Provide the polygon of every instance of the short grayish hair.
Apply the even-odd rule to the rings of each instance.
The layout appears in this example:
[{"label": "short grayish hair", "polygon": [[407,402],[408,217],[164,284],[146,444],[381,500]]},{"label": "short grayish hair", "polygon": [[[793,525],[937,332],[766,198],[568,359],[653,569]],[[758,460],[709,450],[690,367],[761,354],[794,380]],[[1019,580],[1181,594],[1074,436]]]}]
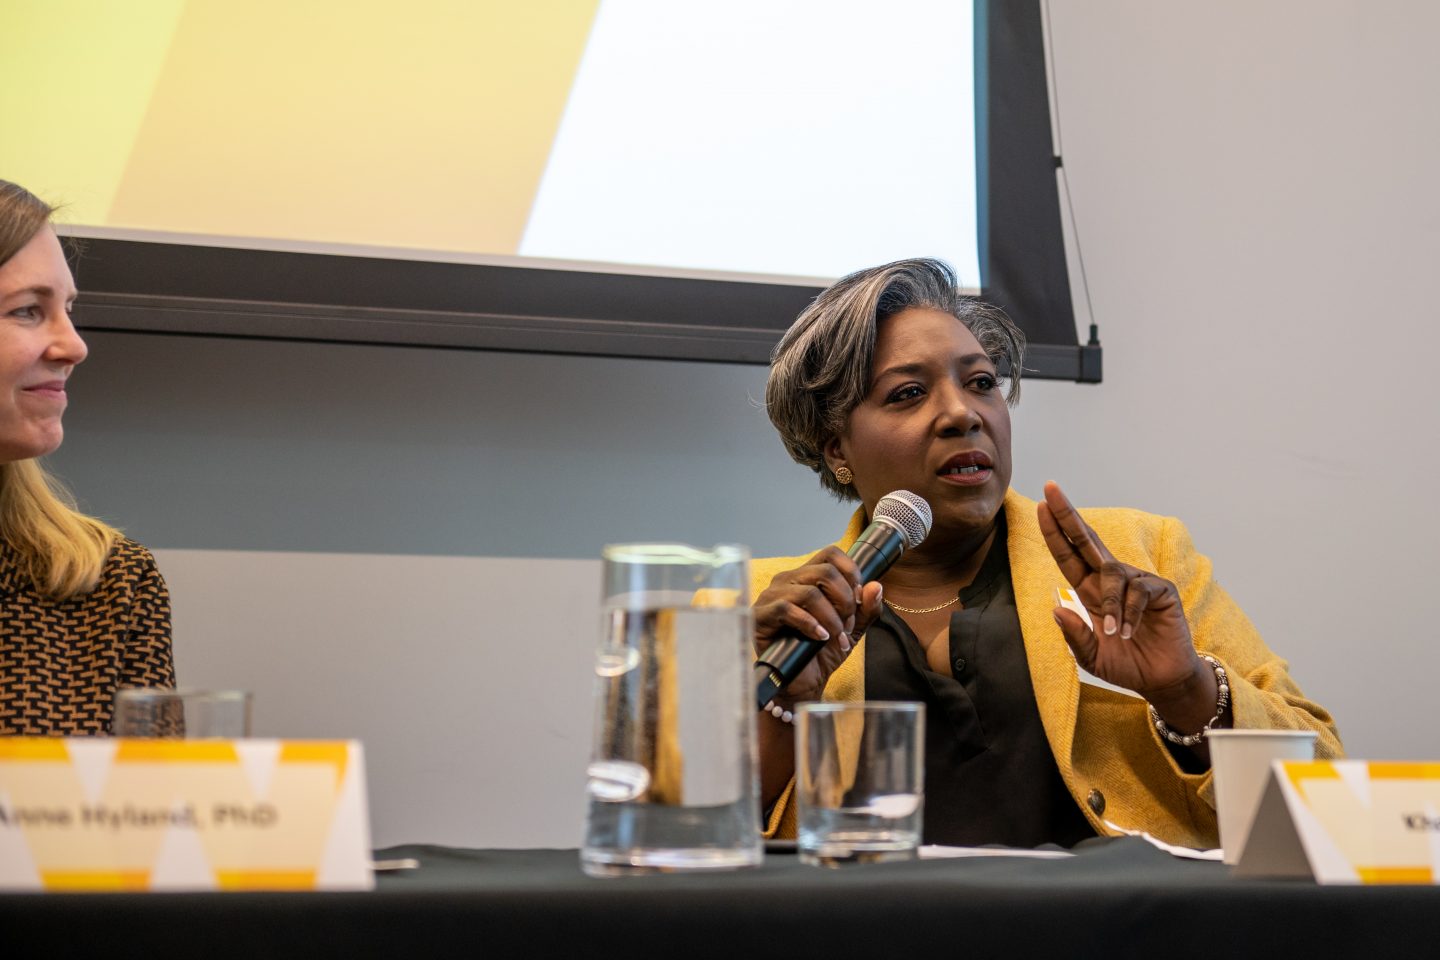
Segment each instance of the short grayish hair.
[{"label": "short grayish hair", "polygon": [[1006,400],[1012,406],[1018,401],[1025,344],[1024,334],[1000,308],[961,293],[953,269],[942,261],[925,258],[903,260],[852,273],[826,289],[801,313],[773,350],[765,401],[768,414],[792,459],[818,473],[822,486],[843,501],[859,499],[854,487],[837,482],[824,457],[825,443],[842,433],[850,414],[867,394],[872,371],[878,323],[907,309],[928,308],[951,314],[972,332],[1007,384]]}]

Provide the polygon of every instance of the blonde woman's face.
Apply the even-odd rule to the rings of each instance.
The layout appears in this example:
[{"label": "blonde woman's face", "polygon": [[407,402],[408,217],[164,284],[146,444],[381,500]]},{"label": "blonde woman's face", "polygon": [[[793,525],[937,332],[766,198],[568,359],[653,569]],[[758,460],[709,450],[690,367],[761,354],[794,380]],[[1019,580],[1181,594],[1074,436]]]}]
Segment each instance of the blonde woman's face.
[{"label": "blonde woman's face", "polygon": [[45,455],[58,447],[63,437],[62,416],[67,403],[66,382],[75,366],[86,358],[87,349],[70,320],[69,311],[77,293],[60,244],[52,229],[45,227],[0,269],[0,462],[11,462]]}]

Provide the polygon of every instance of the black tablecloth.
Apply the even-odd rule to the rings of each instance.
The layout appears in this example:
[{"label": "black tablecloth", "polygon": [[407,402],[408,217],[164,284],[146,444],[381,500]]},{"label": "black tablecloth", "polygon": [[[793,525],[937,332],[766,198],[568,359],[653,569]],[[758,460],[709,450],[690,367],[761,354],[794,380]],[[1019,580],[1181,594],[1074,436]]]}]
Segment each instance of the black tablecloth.
[{"label": "black tablecloth", "polygon": [[1440,887],[1322,887],[1306,881],[1239,881],[1221,864],[1177,860],[1135,839],[1089,841],[1070,859],[935,860],[828,870],[801,865],[793,855],[770,854],[761,868],[720,873],[595,880],[582,873],[574,850],[471,850],[409,845],[380,851],[377,856],[419,858],[420,870],[380,876],[372,893],[208,894],[9,894],[0,896],[0,957],[247,957],[438,957],[696,958],[1025,957],[1241,958],[1434,956],[1440,953]]}]

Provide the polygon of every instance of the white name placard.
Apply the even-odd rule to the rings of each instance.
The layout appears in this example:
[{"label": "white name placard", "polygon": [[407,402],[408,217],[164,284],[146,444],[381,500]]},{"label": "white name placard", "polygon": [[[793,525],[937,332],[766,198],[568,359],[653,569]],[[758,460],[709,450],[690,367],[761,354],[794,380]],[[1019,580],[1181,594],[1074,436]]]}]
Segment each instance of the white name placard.
[{"label": "white name placard", "polygon": [[1236,873],[1242,876],[1310,876],[1321,883],[1351,884],[1440,883],[1440,762],[1376,762],[1348,761],[1275,761]]},{"label": "white name placard", "polygon": [[101,738],[0,738],[0,890],[254,890],[371,889],[373,885],[362,748],[355,741],[216,740],[152,740]]}]

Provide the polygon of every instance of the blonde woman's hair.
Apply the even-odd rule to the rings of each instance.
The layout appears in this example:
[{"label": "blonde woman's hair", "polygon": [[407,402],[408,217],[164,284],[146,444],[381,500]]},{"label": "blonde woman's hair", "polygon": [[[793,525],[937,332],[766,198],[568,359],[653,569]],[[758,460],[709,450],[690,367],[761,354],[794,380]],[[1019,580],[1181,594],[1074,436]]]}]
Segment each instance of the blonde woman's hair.
[{"label": "blonde woman's hair", "polygon": [[67,599],[93,590],[118,535],[117,531],[103,522],[78,512],[69,493],[34,459],[0,464],[0,536],[21,556],[21,567],[41,593],[58,600]]},{"label": "blonde woman's hair", "polygon": [[[41,593],[59,601],[93,590],[119,533],[113,527],[78,512],[70,494],[33,459],[0,464],[0,538],[19,554],[21,567]],[[6,263],[48,225],[54,209],[18,185],[0,179],[0,267]]]},{"label": "blonde woman's hair", "polygon": [[792,459],[818,473],[822,487],[842,500],[858,500],[856,488],[838,483],[823,456],[827,440],[842,433],[851,412],[865,396],[871,375],[878,324],[910,308],[930,308],[952,315],[969,329],[994,363],[1001,378],[1008,381],[1007,402],[1017,403],[1025,348],[1025,336],[1000,308],[961,293],[954,271],[941,260],[923,258],[898,261],[849,274],[821,293],[800,315],[774,348],[766,393],[766,410]]}]

